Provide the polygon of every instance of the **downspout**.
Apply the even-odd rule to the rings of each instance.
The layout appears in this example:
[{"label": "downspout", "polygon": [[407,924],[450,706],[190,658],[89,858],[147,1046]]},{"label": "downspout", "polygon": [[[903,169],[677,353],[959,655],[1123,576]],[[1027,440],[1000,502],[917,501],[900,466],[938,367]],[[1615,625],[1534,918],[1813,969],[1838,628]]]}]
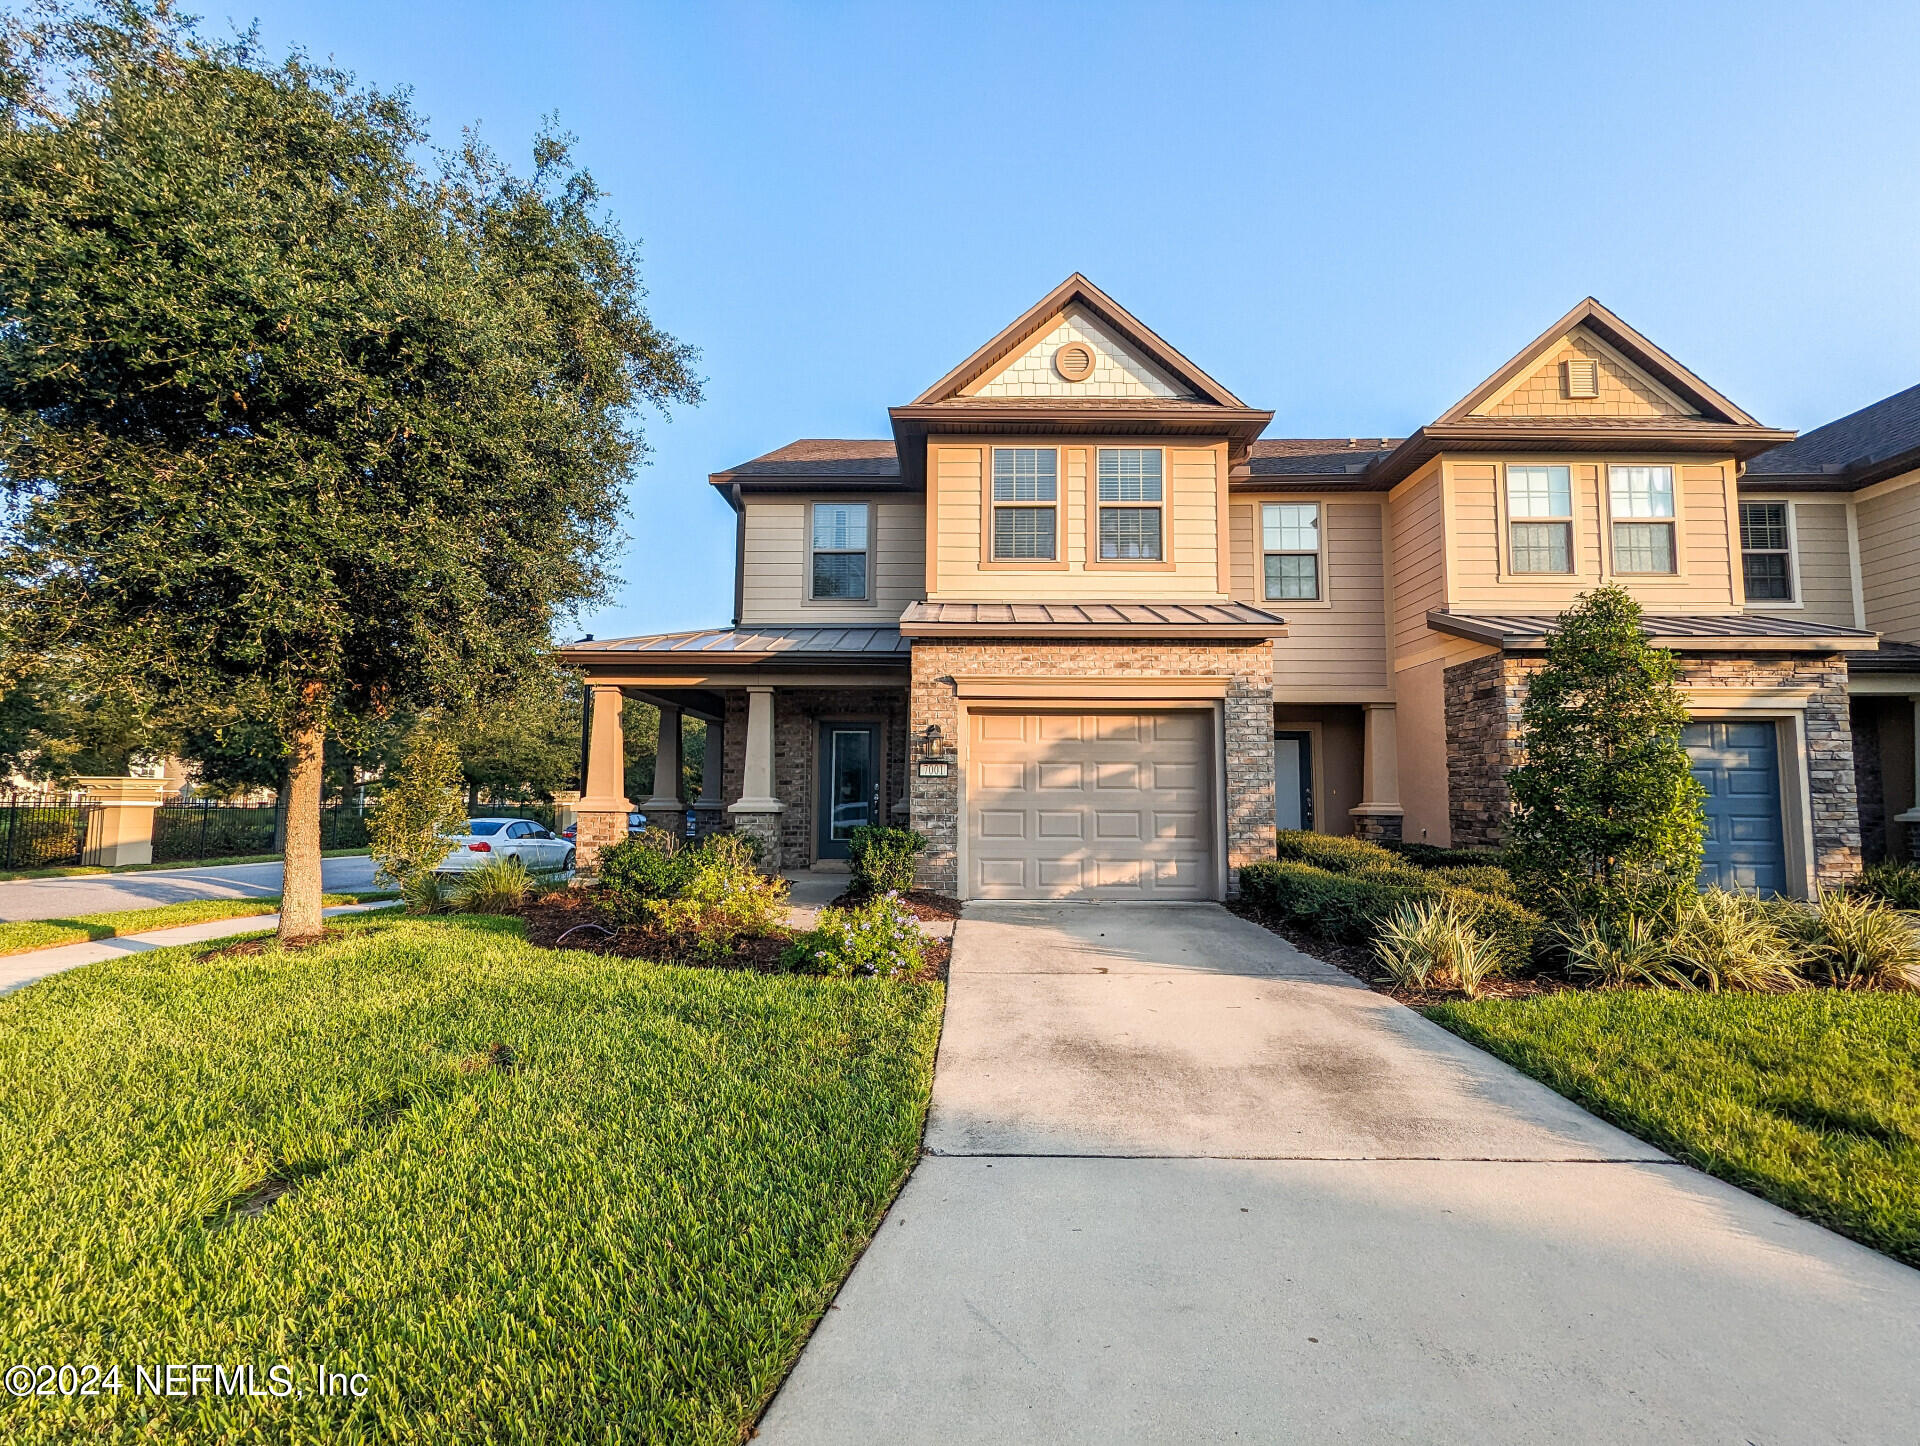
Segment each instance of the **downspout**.
[{"label": "downspout", "polygon": [[744,592],[744,558],[745,528],[744,509],[740,484],[736,482],[729,485],[728,499],[736,514],[736,560],[733,605],[732,626],[737,629],[741,626]]}]

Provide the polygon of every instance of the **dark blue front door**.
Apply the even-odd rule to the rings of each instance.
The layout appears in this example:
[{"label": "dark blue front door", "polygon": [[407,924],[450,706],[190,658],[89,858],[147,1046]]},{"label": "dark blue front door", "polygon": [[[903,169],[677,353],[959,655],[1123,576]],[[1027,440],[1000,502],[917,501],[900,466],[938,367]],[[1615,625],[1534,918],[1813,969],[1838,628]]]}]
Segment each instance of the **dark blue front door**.
[{"label": "dark blue front door", "polygon": [[1706,839],[1700,884],[1772,894],[1786,891],[1786,870],[1776,727],[1772,722],[1698,722],[1687,725],[1682,738],[1692,763],[1692,771],[1705,790]]},{"label": "dark blue front door", "polygon": [[819,726],[819,809],[817,821],[817,856],[826,859],[848,858],[851,829],[879,821],[879,730],[874,724],[822,722]]}]

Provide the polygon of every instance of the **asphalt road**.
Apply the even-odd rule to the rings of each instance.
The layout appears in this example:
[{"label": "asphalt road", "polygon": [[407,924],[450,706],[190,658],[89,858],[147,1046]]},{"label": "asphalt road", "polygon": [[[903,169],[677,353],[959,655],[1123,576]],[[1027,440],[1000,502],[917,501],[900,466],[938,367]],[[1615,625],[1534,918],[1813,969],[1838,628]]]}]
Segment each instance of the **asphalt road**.
[{"label": "asphalt road", "polygon": [[[272,862],[211,868],[192,868],[40,880],[0,882],[0,921],[34,920],[154,906],[193,900],[277,896],[282,890],[282,863]],[[323,886],[327,891],[342,892],[374,889],[374,867],[368,856],[323,859]]]}]

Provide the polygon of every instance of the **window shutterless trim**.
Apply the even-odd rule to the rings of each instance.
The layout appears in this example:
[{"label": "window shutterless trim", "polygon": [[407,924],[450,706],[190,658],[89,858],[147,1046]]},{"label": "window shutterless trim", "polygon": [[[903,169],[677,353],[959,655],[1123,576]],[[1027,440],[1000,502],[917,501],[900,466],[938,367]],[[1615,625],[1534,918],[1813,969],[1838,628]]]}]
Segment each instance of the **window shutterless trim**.
[{"label": "window shutterless trim", "polygon": [[[1290,500],[1263,500],[1256,511],[1255,522],[1258,564],[1255,582],[1262,601],[1313,604],[1328,602],[1328,583],[1326,561],[1326,509],[1320,500]],[[1312,509],[1314,548],[1268,548],[1267,541],[1267,510],[1286,507]],[[1313,561],[1315,591],[1311,597],[1287,596],[1270,592],[1268,586],[1269,558],[1310,557]]]},{"label": "window shutterless trim", "polygon": [[[1683,576],[1679,522],[1684,502],[1684,478],[1680,466],[1670,462],[1634,462],[1608,461],[1601,481],[1605,486],[1607,559],[1609,575],[1647,579],[1671,579]],[[1668,475],[1672,512],[1664,517],[1617,516],[1614,501],[1614,472],[1625,470],[1664,470]],[[1631,569],[1621,566],[1618,530],[1621,526],[1665,527],[1668,536],[1670,566],[1664,569]]]},{"label": "window shutterless trim", "polygon": [[[874,591],[873,547],[875,508],[871,501],[814,501],[807,503],[806,522],[808,542],[804,599],[811,603],[860,606],[872,603]],[[816,545],[818,534],[817,513],[822,507],[843,508],[859,508],[863,516],[860,547],[823,547]],[[862,589],[859,595],[821,594],[816,589],[816,559],[821,556],[843,557],[858,556],[862,559]]]},{"label": "window shutterless trim", "polygon": [[[1747,604],[1767,611],[1796,610],[1804,608],[1805,602],[1801,594],[1798,554],[1796,509],[1791,498],[1779,497],[1741,498],[1737,505],[1739,519],[1737,535],[1740,541],[1742,591]],[[1758,598],[1746,590],[1745,562],[1749,555],[1781,556],[1785,562],[1788,595],[1783,598]],[[1750,507],[1779,507],[1782,511],[1783,547],[1748,548],[1745,512]]]},{"label": "window shutterless trim", "polygon": [[[1499,511],[1502,521],[1501,552],[1505,575],[1516,579],[1563,578],[1576,576],[1578,570],[1577,499],[1572,464],[1551,462],[1507,462],[1502,464],[1497,480],[1499,488]],[[1513,472],[1517,470],[1547,472],[1551,488],[1551,472],[1565,473],[1567,509],[1562,513],[1522,516],[1515,511],[1513,504]],[[1566,566],[1562,568],[1522,568],[1517,565],[1519,550],[1514,541],[1516,528],[1525,526],[1560,527],[1566,539]]]},{"label": "window shutterless trim", "polygon": [[[1067,569],[1065,516],[1067,503],[1067,473],[1065,448],[1058,445],[1010,442],[985,446],[982,450],[980,568],[988,570],[1035,571]],[[1001,452],[1050,452],[1054,458],[1054,498],[1051,502],[1029,501],[996,502],[994,496],[996,458]],[[1012,510],[1052,510],[1054,523],[1053,556],[1049,558],[1000,557],[994,552],[996,513],[1003,507]]]},{"label": "window shutterless trim", "polygon": [[[1176,565],[1172,557],[1170,491],[1172,484],[1166,447],[1096,446],[1088,448],[1086,557],[1084,566],[1089,570],[1172,571]],[[1160,556],[1156,558],[1109,558],[1101,556],[1101,518],[1104,511],[1127,511],[1156,508],[1160,515]],[[1102,453],[1158,453],[1159,463],[1160,495],[1158,501],[1122,497],[1102,502],[1100,494],[1100,460]]]}]

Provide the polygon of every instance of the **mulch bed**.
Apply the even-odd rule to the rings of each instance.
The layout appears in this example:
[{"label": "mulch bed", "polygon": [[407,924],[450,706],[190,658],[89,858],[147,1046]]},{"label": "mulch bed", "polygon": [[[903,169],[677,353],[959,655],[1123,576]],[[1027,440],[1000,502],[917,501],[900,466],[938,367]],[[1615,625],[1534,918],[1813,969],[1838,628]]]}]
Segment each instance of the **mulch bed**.
[{"label": "mulch bed", "polygon": [[[1238,902],[1227,905],[1232,911],[1292,943],[1302,951],[1331,964],[1366,984],[1370,989],[1414,1008],[1462,1000],[1466,997],[1459,990],[1425,990],[1404,988],[1381,976],[1368,947],[1341,941],[1331,941],[1311,935],[1290,921],[1267,914]],[[1498,978],[1487,981],[1482,988],[1480,998],[1519,999],[1560,992],[1572,987],[1566,981],[1549,976],[1529,976],[1518,978]]]},{"label": "mulch bed", "polygon": [[[742,940],[732,955],[716,960],[672,960],[672,942],[651,929],[619,926],[605,917],[585,890],[563,889],[532,902],[522,913],[529,943],[546,948],[583,950],[603,955],[675,962],[695,967],[750,970],[764,974],[781,973],[780,957],[793,936],[779,933]],[[921,980],[946,979],[951,950],[948,940],[927,940],[926,966],[916,978]]]},{"label": "mulch bed", "polygon": [[[927,890],[915,889],[896,894],[897,901],[919,920],[926,921],[945,921],[956,920],[960,917],[961,901]],[[850,889],[839,895],[831,901],[830,907],[847,908],[867,902],[871,896],[857,893]]]}]

